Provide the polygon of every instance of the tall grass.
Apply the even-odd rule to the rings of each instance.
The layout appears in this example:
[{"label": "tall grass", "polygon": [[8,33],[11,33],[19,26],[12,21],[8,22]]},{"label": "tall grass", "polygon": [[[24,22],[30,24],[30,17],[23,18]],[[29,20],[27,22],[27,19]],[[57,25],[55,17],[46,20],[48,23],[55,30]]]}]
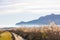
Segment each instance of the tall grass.
[{"label": "tall grass", "polygon": [[50,25],[41,27],[30,27],[28,28],[26,27],[14,28],[10,30],[3,30],[6,31],[13,32],[17,34],[18,35],[19,35],[25,39],[30,40],[60,40],[60,27],[55,24],[52,24],[54,25]]}]

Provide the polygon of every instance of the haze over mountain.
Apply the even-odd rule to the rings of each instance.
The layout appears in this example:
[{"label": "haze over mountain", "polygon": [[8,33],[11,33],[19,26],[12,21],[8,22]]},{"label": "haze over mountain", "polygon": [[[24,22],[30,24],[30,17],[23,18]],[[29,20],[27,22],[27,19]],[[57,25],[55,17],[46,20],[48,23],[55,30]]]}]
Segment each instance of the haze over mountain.
[{"label": "haze over mountain", "polygon": [[[60,0],[0,0],[0,28],[3,27],[16,27],[15,23],[16,24],[17,23],[21,23],[19,22],[23,21],[23,23],[28,24],[26,23],[25,22],[32,20],[34,21],[35,19],[38,20],[37,18],[41,17],[42,16],[48,15],[52,13],[56,14],[60,14]],[[34,22],[37,24],[38,24],[38,23]],[[30,24],[32,23],[27,23]],[[34,24],[33,22],[32,24]],[[39,23],[39,24],[40,24],[41,23]],[[19,25],[20,25],[21,24],[19,24]]]},{"label": "haze over mountain", "polygon": [[59,25],[60,25],[60,15],[56,14],[52,14],[44,16],[43,16],[35,20],[30,21],[26,22],[23,21],[21,22],[16,23],[16,25],[29,25],[27,24],[32,25],[39,25],[43,24],[46,25],[50,23],[50,22],[54,22]]}]

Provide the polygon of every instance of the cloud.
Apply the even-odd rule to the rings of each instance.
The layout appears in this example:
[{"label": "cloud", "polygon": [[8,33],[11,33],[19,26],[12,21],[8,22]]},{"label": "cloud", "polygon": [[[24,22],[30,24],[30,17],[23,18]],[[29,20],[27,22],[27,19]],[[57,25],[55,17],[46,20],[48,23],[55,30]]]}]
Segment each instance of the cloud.
[{"label": "cloud", "polygon": [[[23,20],[23,21],[29,21],[29,20],[32,20],[37,18],[41,16],[44,16],[49,14],[51,14],[51,13],[60,14],[60,0],[0,0],[0,25],[6,26],[5,25],[9,25],[10,26],[11,24],[15,24],[16,22],[19,22]],[[11,14],[10,16],[9,15],[5,15],[5,14]],[[17,13],[19,13],[18,15]],[[3,16],[1,16],[2,14]],[[16,13],[16,16],[15,13]],[[21,13],[21,14],[20,14]],[[5,15],[5,16],[4,15]],[[7,22],[8,21],[8,22]]]},{"label": "cloud", "polygon": [[[55,12],[56,13],[60,12],[60,0],[20,0],[20,1],[19,0],[15,0],[15,1],[14,0],[9,0],[9,1],[7,0],[6,1],[3,0],[2,2],[13,2],[10,4],[7,5],[5,4],[5,5],[2,5],[0,6],[0,12],[1,14],[8,14],[9,13],[10,14],[10,13],[27,13],[28,12],[28,13],[49,13],[49,12]],[[18,1],[16,2],[16,1]],[[17,3],[17,2],[19,2]]]}]

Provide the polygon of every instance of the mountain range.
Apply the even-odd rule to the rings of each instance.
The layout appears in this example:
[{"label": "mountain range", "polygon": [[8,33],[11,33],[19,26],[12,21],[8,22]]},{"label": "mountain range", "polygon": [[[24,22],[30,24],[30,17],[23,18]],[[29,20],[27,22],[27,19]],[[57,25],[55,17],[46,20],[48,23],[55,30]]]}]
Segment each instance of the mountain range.
[{"label": "mountain range", "polygon": [[16,25],[43,25],[41,24],[46,25],[47,25],[51,22],[55,22],[56,24],[60,25],[60,15],[56,14],[51,14],[49,15],[43,16],[35,20],[30,21],[26,22],[23,21],[21,22],[16,23]]}]

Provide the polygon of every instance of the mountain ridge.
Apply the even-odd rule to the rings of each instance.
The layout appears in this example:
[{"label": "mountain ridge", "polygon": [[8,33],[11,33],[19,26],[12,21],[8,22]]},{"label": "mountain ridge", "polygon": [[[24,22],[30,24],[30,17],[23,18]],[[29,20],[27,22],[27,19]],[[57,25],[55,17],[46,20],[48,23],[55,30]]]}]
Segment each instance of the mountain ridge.
[{"label": "mountain ridge", "polygon": [[16,23],[16,25],[34,25],[32,24],[39,25],[43,24],[48,25],[49,23],[50,22],[54,22],[59,25],[60,25],[60,15],[56,14],[58,15],[54,14],[50,14],[50,15],[43,16],[38,18],[38,19],[26,22],[22,22],[24,21]]}]

